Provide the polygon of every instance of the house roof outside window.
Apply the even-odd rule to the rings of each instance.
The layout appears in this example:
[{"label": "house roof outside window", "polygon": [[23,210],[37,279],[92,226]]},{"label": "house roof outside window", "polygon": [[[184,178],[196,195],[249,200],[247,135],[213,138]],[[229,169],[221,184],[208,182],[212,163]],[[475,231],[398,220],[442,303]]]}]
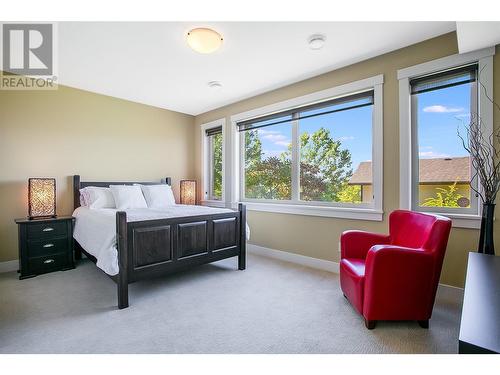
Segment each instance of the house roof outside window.
[{"label": "house roof outside window", "polygon": [[[442,158],[420,159],[419,166],[419,180],[420,184],[451,184],[455,182],[460,183],[469,183],[470,179],[470,157],[455,157],[453,158]],[[358,167],[350,179],[349,184],[354,185],[372,185],[372,165],[371,161],[365,161],[360,163]]]}]

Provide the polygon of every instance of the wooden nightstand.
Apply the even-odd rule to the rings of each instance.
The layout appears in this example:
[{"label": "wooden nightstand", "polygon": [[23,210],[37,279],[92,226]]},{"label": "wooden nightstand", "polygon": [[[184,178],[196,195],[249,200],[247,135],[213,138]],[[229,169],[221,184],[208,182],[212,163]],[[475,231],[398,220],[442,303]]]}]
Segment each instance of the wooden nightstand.
[{"label": "wooden nightstand", "polygon": [[73,247],[73,239],[72,235],[73,231],[74,218],[70,216],[61,216],[56,218],[38,219],[30,220],[26,218],[14,220],[18,224],[19,242],[19,249],[20,279],[24,279],[45,273],[60,270],[66,270],[74,268]]}]

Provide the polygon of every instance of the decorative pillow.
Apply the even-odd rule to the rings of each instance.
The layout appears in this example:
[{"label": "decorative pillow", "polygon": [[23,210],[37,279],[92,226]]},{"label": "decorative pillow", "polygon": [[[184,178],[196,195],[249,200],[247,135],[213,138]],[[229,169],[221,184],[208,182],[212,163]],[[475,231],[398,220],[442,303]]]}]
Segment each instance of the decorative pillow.
[{"label": "decorative pillow", "polygon": [[156,209],[168,208],[169,206],[176,205],[175,199],[173,193],[171,186],[166,184],[156,185],[143,185],[135,184],[141,188],[141,189],[147,204],[148,208],[158,208]]},{"label": "decorative pillow", "polygon": [[147,204],[145,200],[140,186],[134,185],[109,185],[116,204],[116,208],[120,210],[126,209],[141,208],[147,208]]},{"label": "decorative pillow", "polygon": [[87,187],[80,190],[81,196],[86,205],[91,209],[108,208],[116,208],[115,202],[112,194],[110,188],[98,187]]},{"label": "decorative pillow", "polygon": [[85,196],[82,194],[80,194],[80,206],[84,206],[83,207],[87,206],[86,199],[85,201]]}]

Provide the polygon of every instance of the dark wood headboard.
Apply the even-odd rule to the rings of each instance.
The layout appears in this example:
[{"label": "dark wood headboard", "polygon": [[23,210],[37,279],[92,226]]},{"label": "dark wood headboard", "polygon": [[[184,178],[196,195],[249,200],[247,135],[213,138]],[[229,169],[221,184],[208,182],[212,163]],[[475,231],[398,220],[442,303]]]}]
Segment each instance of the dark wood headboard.
[{"label": "dark wood headboard", "polygon": [[171,178],[167,177],[159,182],[139,182],[135,181],[131,182],[114,182],[116,181],[108,182],[101,182],[103,181],[95,182],[82,182],[80,179],[80,175],[73,175],[73,181],[74,209],[80,207],[80,194],[79,189],[90,186],[103,187],[108,187],[111,185],[131,185],[135,184],[152,185],[156,185],[160,183],[171,185]]}]

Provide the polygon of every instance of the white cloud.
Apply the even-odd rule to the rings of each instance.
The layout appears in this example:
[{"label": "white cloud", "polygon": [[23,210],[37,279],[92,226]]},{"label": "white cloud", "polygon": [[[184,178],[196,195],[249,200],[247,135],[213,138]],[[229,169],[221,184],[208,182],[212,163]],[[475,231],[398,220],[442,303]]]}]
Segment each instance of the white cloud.
[{"label": "white cloud", "polygon": [[431,158],[445,158],[450,156],[450,155],[442,153],[437,153],[433,151],[420,151],[419,153],[419,157],[424,159]]},{"label": "white cloud", "polygon": [[451,156],[449,155],[444,153],[436,152],[434,151],[432,146],[421,146],[419,150],[419,157],[424,159],[431,158],[445,158]]},{"label": "white cloud", "polygon": [[291,142],[289,138],[279,132],[274,132],[272,133],[268,133],[262,136],[262,139],[268,140],[269,141],[276,145],[281,146],[288,147],[288,146]]},{"label": "white cloud", "polygon": [[458,119],[468,118],[470,117],[470,113],[463,113],[465,114],[460,114],[453,116]]},{"label": "white cloud", "polygon": [[258,134],[264,135],[269,134],[281,134],[280,131],[270,130],[262,129],[258,129]]},{"label": "white cloud", "polygon": [[275,150],[263,150],[263,153],[264,157],[280,157],[283,151]]},{"label": "white cloud", "polygon": [[280,146],[282,146],[287,147],[292,143],[288,140],[284,141],[277,141],[273,143]]},{"label": "white cloud", "polygon": [[349,140],[353,140],[356,138],[353,136],[341,136],[343,137],[339,137],[339,140],[345,141]]},{"label": "white cloud", "polygon": [[434,105],[430,106],[424,107],[423,111],[425,112],[432,113],[453,113],[460,112],[464,110],[463,108],[459,108],[449,107],[441,105]]}]

